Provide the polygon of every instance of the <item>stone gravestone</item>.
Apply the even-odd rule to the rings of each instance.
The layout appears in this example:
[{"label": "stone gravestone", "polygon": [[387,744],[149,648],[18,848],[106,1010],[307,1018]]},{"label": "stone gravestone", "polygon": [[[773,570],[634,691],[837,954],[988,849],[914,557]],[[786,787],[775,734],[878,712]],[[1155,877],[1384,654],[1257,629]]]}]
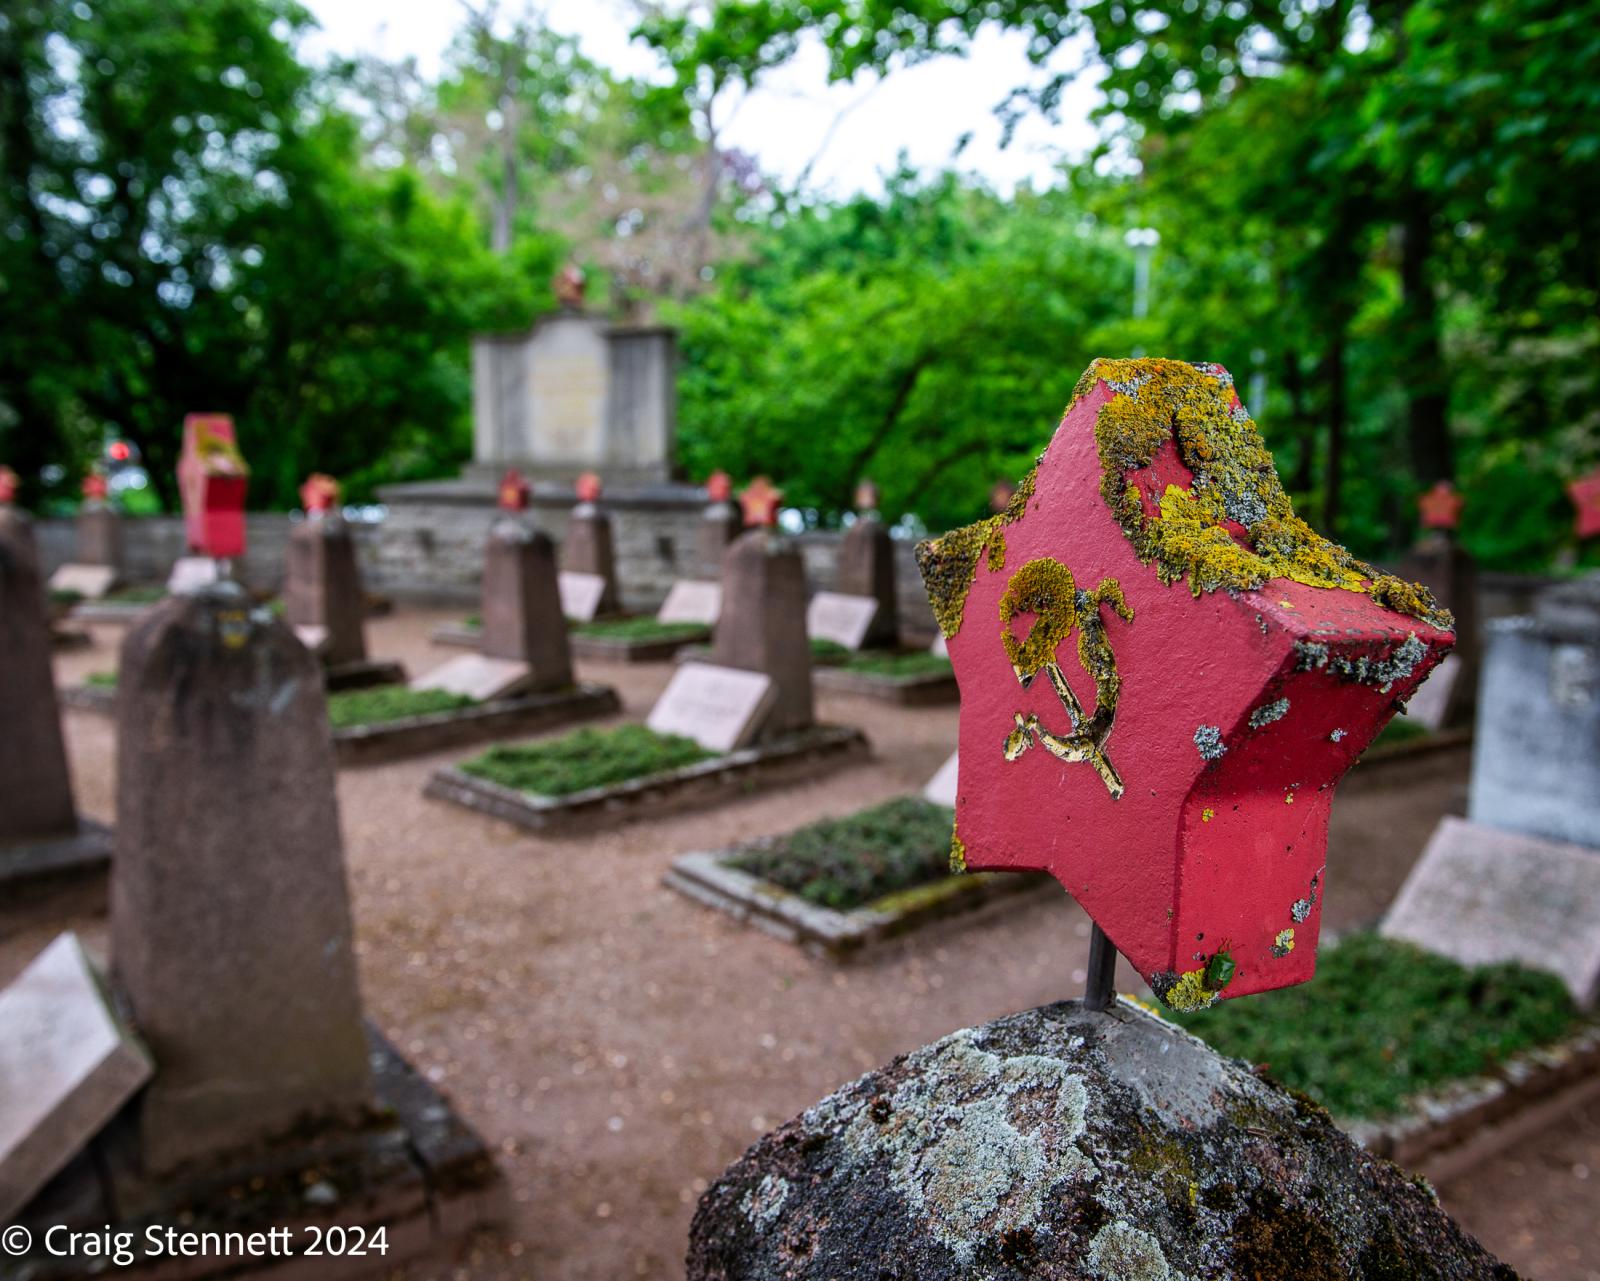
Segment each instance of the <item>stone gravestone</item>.
[{"label": "stone gravestone", "polygon": [[1382,925],[1382,932],[1472,965],[1506,959],[1555,972],[1583,1004],[1600,1001],[1600,573],[1542,592],[1531,617],[1496,620],[1488,626],[1467,821],[1443,819]]},{"label": "stone gravestone", "polygon": [[[245,544],[244,507],[249,471],[238,446],[233,419],[226,414],[187,414],[183,426],[183,445],[177,471],[185,521],[186,538],[190,551],[214,559],[228,560],[243,555]],[[189,580],[198,584],[198,573]]]},{"label": "stone gravestone", "polygon": [[877,604],[861,642],[850,648],[876,648],[896,645],[898,638],[898,608],[896,586],[894,542],[887,527],[878,514],[879,490],[871,481],[862,481],[856,492],[857,519],[845,533],[840,543],[836,587],[837,593],[872,600]]},{"label": "stone gravestone", "polygon": [[225,581],[165,602],[132,629],[122,646],[118,697],[118,842],[113,874],[111,932],[114,977],[160,1069],[137,1105],[144,1169],[159,1174],[186,1162],[248,1148],[300,1125],[361,1119],[370,1095],[323,684],[317,661],[287,627],[251,604],[239,585]]},{"label": "stone gravestone", "polygon": [[805,627],[806,589],[804,566],[799,550],[775,528],[780,494],[761,476],[743,493],[742,504],[749,529],[728,548],[722,569],[723,607],[713,635],[712,664],[763,673],[773,680],[775,699],[762,728],[763,738],[811,727],[815,722],[810,649]]},{"label": "stone gravestone", "polygon": [[820,590],[813,595],[806,608],[806,630],[810,638],[829,641],[852,650],[859,650],[868,642],[880,604],[870,597]]},{"label": "stone gravestone", "polygon": [[74,561],[63,564],[51,575],[49,585],[51,592],[69,592],[86,600],[95,600],[105,595],[118,581],[122,560],[122,541],[120,517],[107,503],[108,486],[104,476],[92,473],[83,483],[84,500],[76,519],[76,544]]},{"label": "stone gravestone", "polygon": [[305,519],[290,530],[284,596],[286,621],[328,667],[366,662],[365,598],[352,531],[338,511],[339,486],[331,477],[314,473],[300,489]]},{"label": "stone gravestone", "polygon": [[150,1057],[116,1013],[75,935],[67,932],[50,944],[0,995],[0,1223],[8,1222],[150,1078]]},{"label": "stone gravestone", "polygon": [[715,580],[720,575],[723,557],[729,545],[743,532],[744,522],[739,506],[732,501],[732,482],[727,473],[719,470],[713,473],[706,482],[707,503],[696,536],[696,574],[700,579]]},{"label": "stone gravestone", "polygon": [[50,656],[50,627],[32,527],[25,513],[0,504],[0,886],[8,889],[29,879],[104,868],[110,844],[105,828],[80,820],[75,810]]},{"label": "stone gravestone", "polygon": [[1221,367],[1142,360],[1093,364],[1037,467],[1003,514],[921,548],[921,565],[963,686],[955,854],[978,868],[1051,870],[1096,919],[1089,995],[956,1032],[860,1078],[759,1142],[704,1194],[691,1227],[688,1278],[916,1277],[920,1281],[1035,1275],[1149,1281],[1180,1276],[1504,1276],[1506,1271],[1449,1220],[1429,1190],[1357,1147],[1320,1109],[1129,1003],[1111,1003],[1112,939],[1170,1002],[1192,1007],[1309,978],[1325,840],[1327,792],[1450,640],[1430,602],[1297,524],[1261,441]]},{"label": "stone gravestone", "polygon": [[573,685],[572,664],[557,578],[554,547],[548,536],[529,527],[524,517],[529,489],[520,476],[510,471],[501,483],[500,502],[503,513],[492,528],[486,547],[480,611],[482,620],[480,654],[460,656],[414,683],[417,688],[444,688],[483,700],[513,693],[563,690]]},{"label": "stone gravestone", "polygon": [[690,661],[679,666],[646,720],[649,728],[659,733],[687,736],[709,751],[730,752],[747,745],[757,736],[777,694],[775,684],[767,674]]},{"label": "stone gravestone", "polygon": [[958,791],[959,761],[959,752],[953,752],[923,789],[923,797],[933,803],[952,807],[956,806]]},{"label": "stone gravestone", "polygon": [[[570,514],[561,550],[560,563],[563,576],[575,576],[570,603],[580,611],[567,616],[585,621],[618,613],[620,609],[615,558],[610,517],[597,505],[602,491],[600,477],[586,472],[575,485],[579,501]],[[568,603],[568,589],[563,588],[564,605]]]},{"label": "stone gravestone", "polygon": [[722,596],[720,584],[712,581],[681,579],[674,582],[657,613],[657,620],[663,624],[688,623],[714,626],[720,613]]}]

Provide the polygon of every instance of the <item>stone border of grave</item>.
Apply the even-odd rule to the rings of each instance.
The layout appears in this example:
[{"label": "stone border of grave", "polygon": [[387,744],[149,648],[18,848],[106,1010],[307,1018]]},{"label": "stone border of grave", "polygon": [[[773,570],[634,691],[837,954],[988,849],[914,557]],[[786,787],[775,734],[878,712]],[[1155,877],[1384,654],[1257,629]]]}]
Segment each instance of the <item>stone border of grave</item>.
[{"label": "stone border of grave", "polygon": [[[255,1161],[220,1170],[199,1181],[180,1179],[168,1186],[143,1189],[154,1206],[120,1219],[103,1200],[102,1164],[115,1182],[128,1159],[121,1117],[30,1206],[19,1222],[40,1242],[47,1227],[70,1216],[142,1237],[146,1226],[178,1224],[187,1230],[261,1231],[286,1227],[292,1245],[304,1248],[307,1226],[384,1229],[388,1248],[376,1269],[387,1272],[432,1256],[469,1232],[507,1219],[506,1189],[485,1143],[443,1095],[368,1022],[367,1031],[377,1113],[388,1121],[365,1131],[325,1136],[298,1150],[273,1150]],[[195,1281],[238,1274],[309,1275],[307,1256],[296,1254],[253,1269],[241,1267],[239,1257],[189,1258],[130,1269],[143,1281]],[[317,1259],[313,1275],[331,1280],[371,1275],[375,1260],[369,1255]],[[27,1259],[40,1265],[37,1277],[86,1275],[82,1259]],[[303,1185],[300,1170],[318,1168],[332,1174],[315,1187],[329,1196],[321,1200]]]},{"label": "stone border of grave", "polygon": [[812,673],[816,686],[831,693],[872,697],[906,707],[946,705],[959,702],[959,689],[954,673],[926,673],[905,677],[895,677],[849,670],[846,666],[816,665]]},{"label": "stone border of grave", "polygon": [[870,753],[866,737],[855,727],[820,725],[707,760],[604,787],[587,789],[558,797],[537,796],[474,777],[451,765],[435,772],[424,787],[425,797],[446,801],[535,832],[599,829],[675,811],[715,804],[728,797],[814,777]]},{"label": "stone border of grave", "polygon": [[1470,751],[1474,740],[1473,730],[1469,728],[1438,731],[1397,743],[1378,747],[1363,754],[1352,768],[1351,777],[1356,777],[1366,769],[1402,764],[1420,758],[1460,750]]},{"label": "stone border of grave", "polygon": [[1555,1043],[1522,1051],[1490,1073],[1462,1080],[1412,1097],[1405,1114],[1376,1121],[1339,1121],[1341,1127],[1368,1150],[1438,1181],[1462,1174],[1523,1137],[1538,1130],[1590,1097],[1600,1096],[1600,1020],[1590,1020],[1575,1033]]},{"label": "stone border of grave", "polygon": [[[59,893],[75,892],[93,884],[103,888],[105,874],[109,871],[113,849],[112,828],[80,815],[76,833],[0,846],[0,897],[8,911],[19,908],[26,913]],[[95,891],[98,906],[100,890]]]},{"label": "stone border of grave", "polygon": [[711,629],[707,627],[698,633],[673,638],[653,639],[613,638],[585,635],[575,629],[569,633],[569,643],[573,656],[580,659],[629,663],[659,662],[672,660],[685,646],[707,644],[711,636]]},{"label": "stone border of grave", "polygon": [[615,690],[609,686],[580,682],[571,689],[497,699],[467,707],[412,716],[384,722],[336,728],[332,734],[339,766],[372,765],[501,738],[523,735],[616,713],[622,706]]},{"label": "stone border of grave", "polygon": [[858,955],[862,950],[947,918],[975,913],[978,909],[1056,884],[1043,874],[981,873],[947,876],[937,881],[894,893],[845,912],[812,904],[798,894],[730,866],[726,862],[740,851],[738,847],[714,852],[689,853],[675,858],[662,884],[699,903],[825,959],[843,961]]},{"label": "stone border of grave", "polygon": [[128,626],[136,622],[156,607],[159,601],[149,601],[138,603],[122,603],[103,601],[81,601],[73,606],[67,616],[75,622],[85,623]]},{"label": "stone border of grave", "polygon": [[365,659],[339,664],[324,666],[325,689],[334,692],[406,683],[407,676],[404,666],[396,660]]},{"label": "stone border of grave", "polygon": [[478,650],[482,643],[482,629],[460,621],[439,623],[430,631],[430,642],[434,644]]}]

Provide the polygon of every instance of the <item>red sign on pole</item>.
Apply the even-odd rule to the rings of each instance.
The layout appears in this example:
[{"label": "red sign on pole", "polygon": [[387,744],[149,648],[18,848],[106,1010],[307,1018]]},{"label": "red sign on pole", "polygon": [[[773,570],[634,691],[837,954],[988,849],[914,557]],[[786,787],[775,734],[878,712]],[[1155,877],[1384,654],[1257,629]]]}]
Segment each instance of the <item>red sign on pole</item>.
[{"label": "red sign on pole", "polygon": [[1300,982],[1312,977],[1324,886],[1328,816],[1335,783],[1453,643],[1452,621],[1422,589],[1381,574],[1296,518],[1261,439],[1221,366],[1138,359],[1091,365],[1041,461],[1000,514],[921,546],[917,553],[962,691],[954,863],[975,870],[1047,870],[1066,887],[1163,999],[1178,1009]]},{"label": "red sign on pole", "polygon": [[244,504],[248,480],[248,468],[238,448],[232,416],[220,414],[191,414],[185,417],[183,449],[177,469],[185,519],[186,535],[190,549],[197,554],[218,559],[241,557],[245,548]]}]

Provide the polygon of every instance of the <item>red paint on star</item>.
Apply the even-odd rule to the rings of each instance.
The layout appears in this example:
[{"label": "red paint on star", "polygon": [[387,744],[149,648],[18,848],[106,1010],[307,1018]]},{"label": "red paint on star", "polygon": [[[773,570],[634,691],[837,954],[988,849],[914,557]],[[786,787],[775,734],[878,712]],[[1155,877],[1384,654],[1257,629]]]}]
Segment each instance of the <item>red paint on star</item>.
[{"label": "red paint on star", "polygon": [[1449,481],[1441,479],[1418,498],[1418,505],[1422,527],[1430,529],[1454,530],[1458,527],[1465,500]]},{"label": "red paint on star", "polygon": [[752,527],[771,527],[776,525],[783,491],[774,487],[766,476],[757,476],[742,493],[740,499],[745,525]]},{"label": "red paint on star", "polygon": [[20,483],[20,479],[16,471],[8,466],[0,466],[0,504],[10,504],[14,502]]},{"label": "red paint on star", "polygon": [[600,476],[593,472],[585,472],[578,477],[574,487],[579,502],[594,503],[598,501],[602,493],[602,482]]},{"label": "red paint on star", "polygon": [[333,477],[322,473],[314,473],[299,487],[299,494],[303,508],[308,512],[326,512],[335,507],[340,495],[340,485]]},{"label": "red paint on star", "polygon": [[499,483],[497,505],[503,510],[510,512],[523,512],[529,505],[530,485],[523,475],[515,469],[506,469]]},{"label": "red paint on star", "polygon": [[732,478],[725,471],[717,470],[710,475],[706,482],[707,499],[713,503],[725,503],[732,497],[733,485]]}]

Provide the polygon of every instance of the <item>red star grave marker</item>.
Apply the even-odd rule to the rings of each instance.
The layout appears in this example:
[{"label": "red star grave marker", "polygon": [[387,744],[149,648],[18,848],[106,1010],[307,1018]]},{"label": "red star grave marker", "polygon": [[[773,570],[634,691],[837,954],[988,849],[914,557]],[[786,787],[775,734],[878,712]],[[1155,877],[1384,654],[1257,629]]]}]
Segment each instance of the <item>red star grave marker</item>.
[{"label": "red star grave marker", "polygon": [[500,480],[497,501],[500,508],[508,512],[521,512],[526,510],[529,504],[530,486],[525,477],[515,469],[507,469]]},{"label": "red star grave marker", "polygon": [[770,527],[776,525],[783,491],[774,487],[766,476],[757,476],[740,495],[740,502],[746,526],[753,527]]},{"label": "red star grave marker", "polygon": [[321,473],[312,473],[300,487],[299,494],[305,512],[326,512],[335,507],[339,500],[340,490],[339,483],[331,476]]},{"label": "red star grave marker", "polygon": [[1138,360],[1094,362],[1037,466],[1002,513],[917,549],[961,689],[960,765],[952,862],[973,870],[1046,870],[1063,884],[1163,999],[1179,1009],[1305,981],[1313,974],[1324,882],[1328,816],[1335,783],[1453,643],[1450,619],[1423,590],[1379,573],[1296,518],[1261,439],[1221,366]]},{"label": "red star grave marker", "polygon": [[10,504],[14,502],[20,483],[19,477],[15,470],[7,466],[0,466],[0,504]]},{"label": "red star grave marker", "polygon": [[109,487],[106,477],[97,472],[92,472],[85,476],[81,486],[81,492],[84,499],[88,502],[103,502],[107,499],[109,492]]},{"label": "red star grave marker", "polygon": [[1600,536],[1600,468],[1572,481],[1568,486],[1568,493],[1575,508],[1575,533],[1581,539]]},{"label": "red star grave marker", "polygon": [[1448,480],[1440,480],[1418,498],[1418,505],[1422,527],[1430,529],[1454,530],[1458,527],[1465,500]]},{"label": "red star grave marker", "polygon": [[231,559],[243,554],[245,546],[244,506],[249,470],[238,448],[232,417],[224,414],[191,414],[185,417],[183,447],[177,469],[189,548],[197,554],[217,559]]},{"label": "red star grave marker", "polygon": [[602,495],[602,482],[600,476],[593,472],[585,472],[578,477],[575,484],[576,495],[581,503],[596,503]]},{"label": "red star grave marker", "polygon": [[706,488],[708,501],[712,503],[723,503],[729,501],[732,495],[733,487],[732,479],[726,471],[716,470],[706,480]]}]

